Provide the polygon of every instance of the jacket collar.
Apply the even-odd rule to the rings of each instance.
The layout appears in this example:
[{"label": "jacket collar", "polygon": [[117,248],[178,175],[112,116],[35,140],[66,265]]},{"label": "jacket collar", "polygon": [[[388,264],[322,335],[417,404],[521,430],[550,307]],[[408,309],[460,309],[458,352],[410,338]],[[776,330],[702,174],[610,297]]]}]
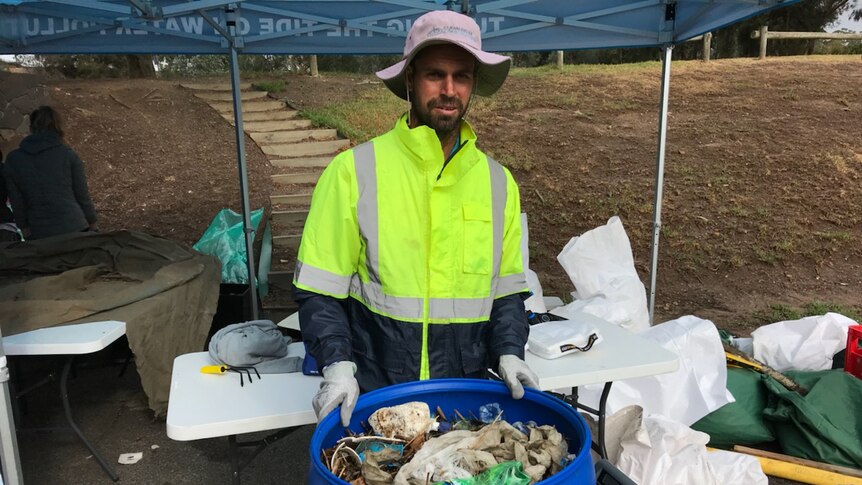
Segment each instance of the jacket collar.
[{"label": "jacket collar", "polygon": [[[403,147],[411,154],[411,160],[424,170],[432,171],[435,177],[439,174],[443,166],[444,159],[442,147],[435,131],[427,126],[420,126],[410,129],[407,123],[407,114],[403,114],[397,121],[394,130],[398,139]],[[461,121],[461,145],[447,165],[439,181],[440,185],[450,185],[456,181],[474,165],[479,159],[478,152],[475,147],[477,137],[471,125],[465,120]]]}]

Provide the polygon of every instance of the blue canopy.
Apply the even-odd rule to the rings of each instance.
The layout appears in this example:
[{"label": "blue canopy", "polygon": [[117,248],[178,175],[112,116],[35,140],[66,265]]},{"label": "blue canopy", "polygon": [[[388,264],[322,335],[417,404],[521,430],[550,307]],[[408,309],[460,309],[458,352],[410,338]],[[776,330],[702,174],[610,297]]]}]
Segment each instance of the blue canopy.
[{"label": "blue canopy", "polygon": [[[406,33],[414,19],[430,10],[449,8],[467,12],[481,25],[486,50],[503,52],[661,46],[671,45],[797,0],[511,0],[193,0],[0,0],[0,54],[70,54],[74,53],[129,54],[226,54],[231,40],[241,54],[401,54]],[[229,18],[236,22],[236,37],[228,32]]]},{"label": "blue canopy", "polygon": [[[407,30],[419,15],[434,9],[457,9],[475,18],[482,30],[486,50],[507,52],[656,46],[662,49],[662,73],[649,299],[650,322],[654,311],[666,135],[671,52],[675,44],[769,10],[794,3],[798,0],[401,0],[0,0],[0,54],[228,54],[230,58],[239,174],[253,312],[257,319],[257,296],[254,287],[255,276],[242,117],[239,94],[238,54],[401,54]],[[21,483],[20,466],[6,380],[7,373],[0,343],[0,441],[0,454],[5,482],[14,485]]]}]

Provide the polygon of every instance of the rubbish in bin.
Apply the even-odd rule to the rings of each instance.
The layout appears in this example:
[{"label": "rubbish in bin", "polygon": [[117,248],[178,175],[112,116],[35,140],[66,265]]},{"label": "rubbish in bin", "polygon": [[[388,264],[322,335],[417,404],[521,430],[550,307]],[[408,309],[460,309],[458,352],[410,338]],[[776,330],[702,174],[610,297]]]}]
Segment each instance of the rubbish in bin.
[{"label": "rubbish in bin", "polygon": [[400,405],[389,407],[380,408],[369,417],[368,421],[375,433],[382,436],[391,437],[398,437],[409,441],[416,436],[425,433],[434,422],[430,415],[430,410],[427,403],[414,401]]},{"label": "rubbish in bin", "polygon": [[434,485],[529,485],[532,479],[523,471],[523,467],[521,463],[517,461],[506,461],[494,466],[474,477],[455,479],[444,482],[439,482]]},{"label": "rubbish in bin", "polygon": [[[410,402],[402,405],[378,409],[369,419],[374,434],[349,436],[341,439],[333,447],[323,450],[322,461],[336,477],[352,483],[361,477],[367,485],[411,485],[444,482],[468,485],[500,484],[517,485],[537,482],[558,472],[570,461],[567,442],[553,426],[537,426],[533,423],[521,425],[526,433],[501,419],[503,412],[498,403],[490,403],[480,407],[479,413],[481,417],[495,416],[490,423],[485,423],[468,411],[469,419],[455,409],[456,422],[437,422],[432,418],[427,404],[423,402]],[[506,462],[514,463],[488,474],[482,474]],[[437,409],[437,419],[447,420],[446,416]],[[467,479],[474,481],[453,481]]]}]

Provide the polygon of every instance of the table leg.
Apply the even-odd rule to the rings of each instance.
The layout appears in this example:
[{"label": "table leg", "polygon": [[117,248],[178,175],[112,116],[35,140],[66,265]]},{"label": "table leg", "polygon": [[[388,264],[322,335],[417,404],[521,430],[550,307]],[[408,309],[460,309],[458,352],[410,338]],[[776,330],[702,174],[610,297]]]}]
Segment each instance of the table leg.
[{"label": "table leg", "polygon": [[74,356],[69,356],[67,359],[63,369],[60,382],[61,398],[65,412],[66,418],[70,427],[89,450],[100,465],[113,481],[118,481],[119,477],[109,464],[108,464],[96,449],[87,439],[80,430],[74,421],[71,411],[67,386],[67,383]]},{"label": "table leg", "polygon": [[600,450],[600,456],[604,459],[608,459],[605,440],[606,409],[607,402],[611,388],[612,382],[606,382],[600,399],[598,419],[598,431],[599,435],[598,438]]},{"label": "table leg", "polygon": [[571,396],[567,397],[566,401],[575,408],[584,410],[598,417],[598,437],[592,447],[603,459],[608,459],[605,442],[605,433],[606,411],[607,402],[611,388],[612,382],[606,382],[600,399],[599,408],[595,409],[578,402],[578,391],[577,387],[573,387]]},{"label": "table leg", "polygon": [[238,448],[236,439],[236,435],[228,435],[230,461],[231,463],[231,481],[232,485],[241,485],[240,473],[240,469],[238,461]]},{"label": "table leg", "polygon": [[[228,436],[230,457],[232,470],[232,485],[240,485],[240,474],[243,469],[248,466],[255,457],[263,451],[266,447],[291,434],[299,428],[295,427],[281,429],[261,439],[250,441],[238,442],[235,435]],[[241,447],[255,447],[251,454],[243,463],[239,463],[238,450]]]}]

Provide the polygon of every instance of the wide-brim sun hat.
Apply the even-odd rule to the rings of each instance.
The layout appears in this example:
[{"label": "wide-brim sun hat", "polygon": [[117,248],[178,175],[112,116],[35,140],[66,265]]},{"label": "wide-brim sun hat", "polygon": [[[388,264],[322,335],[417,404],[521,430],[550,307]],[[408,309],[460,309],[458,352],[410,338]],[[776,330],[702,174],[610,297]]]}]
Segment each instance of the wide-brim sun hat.
[{"label": "wide-brim sun hat", "polygon": [[402,61],[375,73],[393,93],[403,99],[408,99],[405,76],[407,67],[413,59],[422,49],[431,45],[444,44],[454,44],[469,52],[477,60],[474,92],[482,96],[489,96],[495,93],[503,84],[508,74],[511,64],[510,57],[483,51],[481,47],[481,32],[477,23],[470,17],[453,11],[437,10],[425,14],[416,19],[408,33],[405,43]]}]

